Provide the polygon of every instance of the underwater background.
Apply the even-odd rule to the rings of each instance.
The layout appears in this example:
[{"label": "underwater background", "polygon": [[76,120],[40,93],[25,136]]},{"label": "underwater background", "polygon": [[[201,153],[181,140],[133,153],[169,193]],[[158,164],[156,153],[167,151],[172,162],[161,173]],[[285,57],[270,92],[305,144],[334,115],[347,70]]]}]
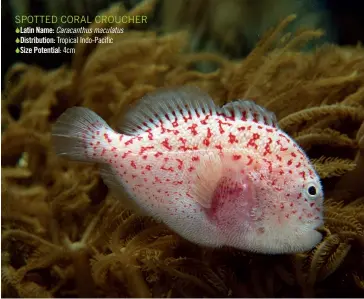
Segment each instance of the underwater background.
[{"label": "underwater background", "polygon": [[[364,39],[363,3],[359,1],[225,0],[130,0],[120,1],[15,0],[2,2],[2,182],[1,194],[2,224],[2,296],[7,297],[364,297],[364,52],[361,43]],[[219,105],[246,96],[275,113],[282,129],[295,139],[308,154],[323,182],[325,194],[325,217],[324,240],[309,252],[291,255],[259,255],[228,248],[212,250],[191,244],[151,218],[140,216],[124,208],[122,200],[113,198],[100,178],[97,166],[68,161],[56,156],[51,145],[50,132],[52,124],[67,108],[78,105],[90,108],[101,116],[113,127],[126,111],[145,94],[161,86],[195,85],[208,92]],[[123,24],[124,34],[109,34],[115,41],[111,44],[77,44],[75,54],[16,54],[14,16],[23,14],[84,15],[148,15],[148,24]],[[103,25],[94,23],[92,28]],[[107,27],[118,24],[102,24]]]}]

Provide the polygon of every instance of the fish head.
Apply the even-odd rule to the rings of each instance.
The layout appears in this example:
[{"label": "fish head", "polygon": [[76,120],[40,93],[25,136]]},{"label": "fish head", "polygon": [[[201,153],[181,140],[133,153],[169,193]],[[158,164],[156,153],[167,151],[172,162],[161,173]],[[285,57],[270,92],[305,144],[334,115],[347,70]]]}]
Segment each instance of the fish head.
[{"label": "fish head", "polygon": [[246,234],[246,241],[253,251],[264,253],[277,254],[303,252],[311,249],[321,241],[322,237],[321,233],[316,230],[323,225],[323,200],[324,196],[323,191],[319,177],[308,159],[305,155],[304,158],[299,160],[299,167],[291,167],[287,166],[282,168],[282,163],[271,164],[267,167],[262,166],[251,177],[255,191],[255,203],[251,210],[249,222],[249,227]]}]

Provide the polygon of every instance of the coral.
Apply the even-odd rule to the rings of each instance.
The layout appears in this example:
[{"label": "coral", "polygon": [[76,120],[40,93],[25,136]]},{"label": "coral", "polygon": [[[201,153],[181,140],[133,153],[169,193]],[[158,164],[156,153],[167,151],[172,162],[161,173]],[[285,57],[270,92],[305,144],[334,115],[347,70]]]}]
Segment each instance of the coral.
[{"label": "coral", "polygon": [[[32,65],[14,64],[6,75],[2,114],[2,295],[28,297],[203,297],[243,297],[358,296],[363,289],[364,207],[364,189],[361,184],[364,170],[364,96],[364,52],[362,48],[342,48],[329,44],[309,53],[300,51],[300,44],[322,35],[320,31],[299,31],[282,39],[280,33],[295,17],[291,15],[265,35],[255,49],[244,60],[232,61],[218,55],[183,51],[188,42],[188,34],[181,32],[160,36],[153,32],[128,31],[121,35],[113,35],[115,43],[95,45],[88,44],[78,45],[71,65],[48,71]],[[123,193],[114,198],[100,179],[96,166],[73,162],[57,157],[52,149],[50,137],[51,125],[64,110],[75,105],[90,107],[115,127],[120,117],[144,94],[162,86],[173,86],[192,83],[207,91],[220,104],[238,98],[248,97],[275,112],[283,129],[295,138],[307,152],[321,176],[325,191],[325,225],[322,229],[325,238],[312,251],[294,255],[270,256],[247,253],[229,248],[214,249],[201,248],[184,240],[153,219],[141,216],[123,206]],[[197,72],[192,66],[199,61],[212,61],[218,65],[218,70],[208,73]],[[155,0],[142,3],[127,14],[148,14],[153,10]],[[112,14],[113,6],[103,14]]]}]

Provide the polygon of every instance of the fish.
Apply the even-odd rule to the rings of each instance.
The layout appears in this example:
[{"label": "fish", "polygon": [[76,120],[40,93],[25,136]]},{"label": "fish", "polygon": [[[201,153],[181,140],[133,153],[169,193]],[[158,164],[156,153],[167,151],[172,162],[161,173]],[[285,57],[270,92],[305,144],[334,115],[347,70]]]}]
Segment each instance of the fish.
[{"label": "fish", "polygon": [[187,85],[178,87],[163,87],[145,95],[125,114],[114,130],[98,115],[86,107],[70,107],[60,116],[52,127],[52,142],[57,155],[76,161],[97,163],[100,167],[100,173],[106,185],[116,194],[126,191],[129,195],[124,204],[163,223],[173,231],[190,242],[210,248],[233,247],[244,251],[268,254],[287,254],[307,251],[316,246],[322,239],[319,229],[323,224],[323,189],[318,175],[306,154],[293,139],[280,129],[275,114],[247,99],[238,99],[221,106],[217,105],[208,93],[196,87]]}]

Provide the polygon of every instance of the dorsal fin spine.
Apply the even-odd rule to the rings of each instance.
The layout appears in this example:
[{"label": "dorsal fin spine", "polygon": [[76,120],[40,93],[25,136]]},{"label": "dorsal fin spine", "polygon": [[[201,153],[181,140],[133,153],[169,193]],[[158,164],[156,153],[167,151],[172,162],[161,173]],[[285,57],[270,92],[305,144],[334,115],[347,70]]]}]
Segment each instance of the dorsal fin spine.
[{"label": "dorsal fin spine", "polygon": [[209,95],[197,88],[189,86],[180,87],[172,89],[170,88],[163,88],[155,92],[150,93],[145,96],[127,113],[120,129],[124,134],[135,135],[150,129],[157,127],[163,123],[173,122],[177,119],[186,118],[191,119],[199,117],[210,111],[212,115],[217,108]]},{"label": "dorsal fin spine", "polygon": [[264,108],[251,101],[247,100],[235,100],[237,101],[230,102],[224,105],[221,109],[222,113],[229,117],[235,117],[234,119],[238,120],[247,121],[252,121],[254,122],[272,126],[274,127],[278,127],[278,123],[275,115]]}]

